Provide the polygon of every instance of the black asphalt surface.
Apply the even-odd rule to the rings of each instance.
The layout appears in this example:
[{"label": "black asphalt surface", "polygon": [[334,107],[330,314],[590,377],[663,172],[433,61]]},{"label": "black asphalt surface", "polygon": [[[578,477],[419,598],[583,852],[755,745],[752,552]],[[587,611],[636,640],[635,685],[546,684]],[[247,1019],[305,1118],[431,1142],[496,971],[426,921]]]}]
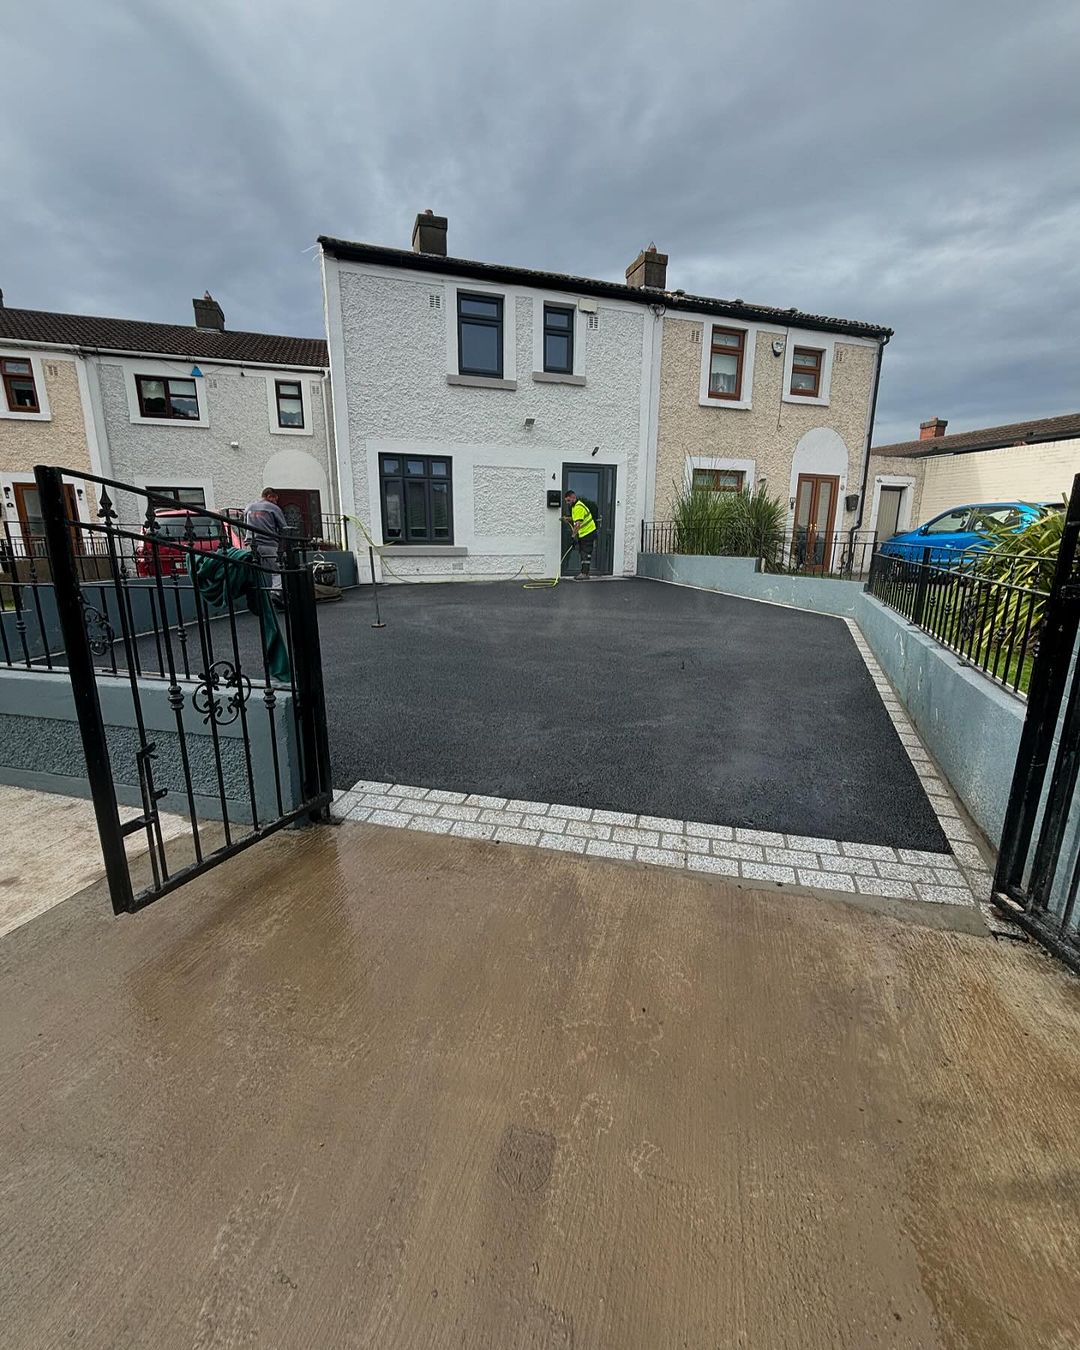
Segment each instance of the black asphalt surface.
[{"label": "black asphalt surface", "polygon": [[846,840],[945,851],[946,840],[845,625],[838,619],[641,580],[560,584],[554,589],[526,590],[518,583],[397,585],[379,588],[384,629],[374,631],[370,589],[352,590],[344,601],[319,608],[335,786],[347,788],[364,779],[618,810]]}]

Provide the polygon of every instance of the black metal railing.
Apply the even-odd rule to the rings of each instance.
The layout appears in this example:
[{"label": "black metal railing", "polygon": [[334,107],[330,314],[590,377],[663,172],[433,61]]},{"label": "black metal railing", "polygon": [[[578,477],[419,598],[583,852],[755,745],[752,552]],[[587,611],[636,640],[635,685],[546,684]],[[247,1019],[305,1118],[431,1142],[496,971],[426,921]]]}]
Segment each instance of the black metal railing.
[{"label": "black metal railing", "polygon": [[1030,676],[1027,706],[1004,822],[994,884],[995,895],[1006,897],[1012,918],[1080,973],[1080,814],[1075,793],[1080,776],[1080,664],[1077,660],[1077,641],[1080,630],[1080,477],[1074,478],[1057,555],[1053,560],[1040,560],[1044,572],[1047,561],[1053,570],[1040,620],[1041,633]]},{"label": "black metal railing", "polygon": [[642,521],[639,546],[642,553],[745,557],[758,558],[765,570],[792,574],[829,576],[848,579],[868,576],[876,545],[875,532],[851,529],[826,531],[810,527],[779,531],[762,539],[738,539],[722,529],[681,524],[674,521]]},{"label": "black metal railing", "polygon": [[[275,596],[281,592],[280,578],[289,549],[300,566],[306,564],[317,547],[316,541],[293,534],[278,537],[246,525],[243,510],[227,508],[220,514],[198,506],[184,506],[178,515],[175,499],[140,492],[141,507],[131,497],[140,491],[125,485],[104,490],[109,528],[102,525],[97,496],[89,482],[85,492],[91,514],[69,526],[71,548],[89,622],[96,624],[95,652],[100,668],[115,674],[125,655],[115,640],[121,606],[136,642],[131,654],[137,674],[164,678],[168,675],[166,641],[171,632],[181,673],[189,679],[197,662],[187,644],[194,605],[193,579],[199,561],[211,554],[260,546],[251,562]],[[42,521],[22,522],[5,517],[0,523],[0,666],[64,671],[62,634],[56,607],[52,570]],[[229,618],[227,608],[208,620]]]},{"label": "black metal railing", "polygon": [[[40,466],[35,472],[41,504],[44,557],[34,541],[40,532],[29,528],[21,551],[6,526],[9,569],[1,585],[11,596],[13,623],[3,623],[2,656],[8,665],[70,676],[115,910],[139,908],[200,871],[294,820],[324,813],[330,798],[329,755],[312,574],[305,555],[310,541],[274,534],[202,508],[190,507],[177,516],[175,501],[113,480]],[[195,857],[175,866],[167,855],[157,804],[167,796],[167,808],[188,818],[187,847]],[[145,831],[153,882],[134,895],[123,839],[134,830]],[[121,759],[129,787],[132,744],[142,813],[123,827],[116,811]],[[107,695],[127,738],[121,751],[106,736],[101,701]],[[74,477],[81,483],[80,496],[92,506],[89,518],[74,517],[63,484]],[[220,823],[224,843],[206,836],[207,816]]]},{"label": "black metal railing", "polygon": [[348,549],[347,521],[344,516],[322,512],[317,521],[312,521],[314,542],[317,547],[330,548],[343,551]]},{"label": "black metal railing", "polygon": [[919,558],[879,552],[874,555],[867,589],[873,596],[909,620],[982,673],[1018,695],[1025,695],[1042,631],[1049,588],[1019,583],[1013,577],[1040,578],[1047,561],[1019,556],[995,564],[992,573],[986,553],[977,551],[947,555],[924,547]]}]

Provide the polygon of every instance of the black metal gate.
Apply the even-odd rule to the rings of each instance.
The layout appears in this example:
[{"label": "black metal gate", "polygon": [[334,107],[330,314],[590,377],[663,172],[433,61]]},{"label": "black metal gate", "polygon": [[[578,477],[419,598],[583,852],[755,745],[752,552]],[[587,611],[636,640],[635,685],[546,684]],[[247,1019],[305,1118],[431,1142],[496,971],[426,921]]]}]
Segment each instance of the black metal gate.
[{"label": "black metal gate", "polygon": [[1038,633],[1038,646],[1028,686],[1028,707],[1009,796],[994,889],[1011,903],[1012,917],[1069,964],[1080,971],[1080,916],[1077,912],[1077,895],[1080,888],[1080,803],[1074,810],[1074,797],[1080,765],[1080,664],[1077,660],[1077,638],[1080,627],[1080,474],[1074,480],[1053,580]]},{"label": "black metal gate", "polygon": [[[290,823],[326,819],[331,798],[329,751],[313,581],[303,541],[247,526],[241,520],[112,480],[40,466],[35,471],[40,517],[29,530],[35,606],[45,660],[25,665],[68,674],[114,912],[133,912]],[[126,841],[134,835],[144,838],[150,873],[136,890]],[[122,822],[123,805],[136,813]]]}]

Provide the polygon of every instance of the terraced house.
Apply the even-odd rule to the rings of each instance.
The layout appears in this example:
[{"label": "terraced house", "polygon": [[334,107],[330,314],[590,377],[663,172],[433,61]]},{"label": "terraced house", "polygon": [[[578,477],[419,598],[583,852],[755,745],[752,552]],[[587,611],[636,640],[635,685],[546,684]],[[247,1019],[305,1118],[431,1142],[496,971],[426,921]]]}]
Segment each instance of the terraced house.
[{"label": "terraced house", "polygon": [[462,259],[447,255],[447,220],[427,212],[416,217],[411,251],[321,237],[342,508],[361,521],[355,542],[376,546],[386,579],[494,577],[575,569],[561,512],[562,494],[569,487],[590,504],[600,526],[593,573],[633,573],[642,521],[668,516],[683,486],[722,491],[764,485],[789,504],[789,523],[827,538],[861,522],[865,467],[882,351],[892,331],[881,326],[686,294],[667,287],[667,257],[650,246],[627,267],[625,284]]},{"label": "terraced house", "polygon": [[[892,330],[873,324],[690,295],[677,291],[665,298],[660,369],[656,464],[656,516],[669,517],[675,499],[688,487],[724,491],[762,487],[788,504],[788,530],[812,535],[827,553],[831,541],[865,522],[866,469],[883,350]],[[664,287],[667,258],[658,256],[655,284]]]},{"label": "terraced house", "polygon": [[[324,340],[227,330],[221,306],[208,295],[194,301],[194,326],[0,307],[0,359],[3,363],[3,404],[0,408],[0,482],[5,518],[14,537],[25,542],[38,531],[33,466],[38,463],[57,464],[167,493],[182,503],[218,510],[243,506],[268,486],[277,487],[293,524],[307,534],[321,535],[334,527],[323,519],[336,513],[326,347]],[[93,507],[72,481],[72,509],[85,520]]]}]

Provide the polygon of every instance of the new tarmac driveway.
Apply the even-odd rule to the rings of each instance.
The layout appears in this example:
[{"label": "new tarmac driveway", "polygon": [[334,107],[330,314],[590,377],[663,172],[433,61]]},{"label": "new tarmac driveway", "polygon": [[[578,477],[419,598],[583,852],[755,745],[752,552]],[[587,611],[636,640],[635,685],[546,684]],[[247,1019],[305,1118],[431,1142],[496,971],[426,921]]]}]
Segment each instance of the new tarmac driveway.
[{"label": "new tarmac driveway", "polygon": [[362,588],[319,611],[335,787],[346,789],[363,779],[647,814],[899,847],[947,851],[946,840],[846,626],[840,619],[642,580],[560,584],[554,589],[526,590],[518,583],[396,585],[379,588],[384,629],[374,630],[370,588]]}]

